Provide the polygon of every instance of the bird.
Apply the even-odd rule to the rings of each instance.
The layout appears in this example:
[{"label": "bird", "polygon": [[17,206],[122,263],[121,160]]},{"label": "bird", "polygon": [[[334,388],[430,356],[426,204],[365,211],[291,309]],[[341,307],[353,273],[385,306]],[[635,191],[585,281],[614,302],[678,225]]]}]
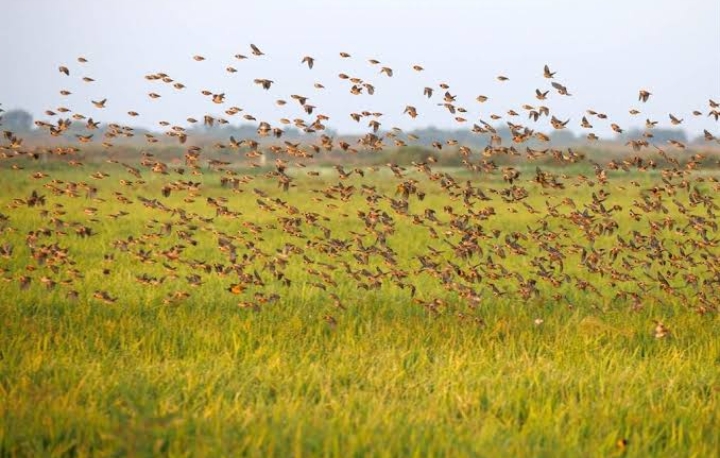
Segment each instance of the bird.
[{"label": "bird", "polygon": [[560,95],[572,96],[571,95],[573,94],[570,94],[565,86],[561,84],[556,82],[552,82],[551,84],[557,91]]},{"label": "bird", "polygon": [[329,315],[324,315],[322,319],[326,322],[330,329],[335,329],[337,326],[337,321],[333,316]]},{"label": "bird", "polygon": [[251,50],[252,50],[252,54],[256,56],[261,56],[265,55],[256,45],[252,44],[250,44]]},{"label": "bird", "polygon": [[312,57],[308,56],[304,56],[301,62],[302,63],[307,63],[309,69],[311,69],[313,68],[315,59]]},{"label": "bird", "polygon": [[569,123],[569,119],[565,121],[560,120],[554,116],[552,116],[551,121],[551,125],[556,129],[564,129],[567,125]]},{"label": "bird", "polygon": [[263,89],[268,90],[269,90],[274,81],[266,79],[256,79],[255,78],[254,83],[260,85]]},{"label": "bird", "polygon": [[228,287],[228,291],[235,295],[242,294],[247,288],[248,287],[244,284],[240,283],[234,283]]},{"label": "bird", "polygon": [[682,123],[683,121],[683,119],[679,119],[674,116],[673,114],[669,114],[669,117],[672,125],[678,125]]},{"label": "bird", "polygon": [[661,321],[657,320],[655,320],[654,337],[657,339],[661,339],[666,338],[670,336],[670,331]]},{"label": "bird", "polygon": [[544,67],[544,72],[543,76],[548,79],[549,79],[553,78],[556,73],[557,72],[551,72],[549,66],[546,64]]},{"label": "bird", "polygon": [[416,108],[413,106],[407,105],[403,113],[406,114],[407,114],[412,118],[416,118],[418,114]]}]

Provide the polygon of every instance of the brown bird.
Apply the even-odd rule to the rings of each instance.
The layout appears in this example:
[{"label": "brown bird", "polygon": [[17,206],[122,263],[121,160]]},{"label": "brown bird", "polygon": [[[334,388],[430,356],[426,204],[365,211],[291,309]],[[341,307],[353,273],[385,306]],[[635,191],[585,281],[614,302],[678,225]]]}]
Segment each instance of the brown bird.
[{"label": "brown bird", "polygon": [[256,56],[263,56],[264,54],[256,45],[252,44],[250,44],[250,46],[252,50],[252,54]]},{"label": "brown bird", "polygon": [[647,102],[649,98],[652,94],[646,90],[645,91],[644,89],[639,91],[639,96],[638,100],[644,103],[645,102]]},{"label": "brown bird", "polygon": [[549,66],[546,64],[544,67],[544,77],[549,79],[553,78],[556,72],[551,72]]},{"label": "brown bird", "polygon": [[98,299],[107,304],[112,304],[116,302],[118,298],[113,298],[108,292],[100,290],[96,290],[93,294],[94,298]]},{"label": "brown bird", "polygon": [[551,125],[556,129],[564,129],[568,123],[569,119],[563,122],[558,119],[554,116],[552,116],[551,121]]},{"label": "brown bird", "polygon": [[324,315],[323,318],[330,328],[331,329],[335,329],[337,325],[337,321],[333,316],[329,315]]},{"label": "brown bird", "polygon": [[403,113],[404,114],[408,113],[407,114],[414,119],[415,118],[416,118],[418,114],[416,108],[412,106],[408,105],[405,109]]},{"label": "brown bird", "polygon": [[254,83],[260,85],[263,89],[268,90],[269,90],[274,81],[266,79],[256,79],[255,78]]},{"label": "brown bird", "polygon": [[670,331],[661,321],[655,320],[655,322],[654,335],[656,339],[660,339],[665,338],[670,336]]},{"label": "brown bird", "polygon": [[70,71],[69,71],[68,67],[64,66],[59,66],[59,68],[58,68],[60,73],[63,73],[68,76],[70,75]]},{"label": "brown bird", "polygon": [[314,65],[315,60],[314,58],[309,56],[304,56],[301,62],[302,63],[307,63],[309,69],[312,69]]},{"label": "brown bird", "polygon": [[560,95],[572,96],[571,95],[573,94],[570,94],[565,86],[561,84],[556,82],[552,82],[551,84],[557,91]]},{"label": "brown bird", "polygon": [[683,119],[679,119],[674,116],[673,114],[669,114],[669,117],[671,121],[671,124],[676,125],[678,125],[682,123],[683,121]]},{"label": "brown bird", "polygon": [[234,283],[227,288],[227,290],[233,294],[237,294],[235,295],[242,294],[247,288],[246,284],[239,283]]}]

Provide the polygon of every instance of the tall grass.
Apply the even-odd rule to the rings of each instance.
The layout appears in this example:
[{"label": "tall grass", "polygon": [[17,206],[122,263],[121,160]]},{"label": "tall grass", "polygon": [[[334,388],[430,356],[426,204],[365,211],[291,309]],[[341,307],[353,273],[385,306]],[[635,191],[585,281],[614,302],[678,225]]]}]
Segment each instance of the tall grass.
[{"label": "tall grass", "polygon": [[[699,314],[675,298],[654,290],[639,309],[613,298],[616,291],[606,277],[595,281],[602,295],[579,291],[570,284],[557,289],[541,283],[542,295],[525,302],[512,295],[496,297],[483,289],[480,306],[472,308],[426,273],[413,274],[418,299],[444,298],[447,303],[436,315],[414,301],[408,292],[386,281],[380,289],[365,291],[338,269],[330,272],[345,310],[336,307],[327,293],[309,283],[318,281],[296,255],[285,272],[293,281],[288,288],[262,268],[288,242],[302,249],[311,260],[333,263],[351,259],[352,252],[326,256],[304,240],[270,227],[283,212],[260,212],[251,189],[258,188],[303,210],[328,216],[333,237],[344,238],[362,230],[355,213],[365,209],[363,200],[313,202],[313,190],[337,183],[335,176],[297,177],[297,187],[285,195],[261,176],[236,193],[220,188],[217,173],[191,178],[204,182],[196,202],[183,202],[186,193],[176,193],[162,202],[215,221],[197,226],[195,247],[179,238],[180,219],[142,206],[137,197],[159,198],[163,179],[146,176],[146,184],[122,187],[117,180],[129,177],[120,169],[109,169],[111,177],[102,182],[99,195],[105,202],[51,195],[24,172],[0,171],[3,188],[0,211],[10,217],[1,239],[14,245],[16,253],[0,262],[6,282],[0,284],[0,455],[5,456],[585,456],[716,456],[720,448],[720,329],[717,313]],[[191,266],[176,262],[177,274],[156,287],[137,284],[137,274],[168,275],[159,252],[181,242],[188,246],[182,257],[212,263],[228,261],[218,250],[216,231],[243,237],[265,253],[252,263],[266,282],[234,297],[226,289],[237,277],[201,272],[203,284],[190,288],[183,277],[195,272]],[[84,278],[48,290],[37,281],[42,274],[68,280],[64,265],[58,274],[31,262],[24,240],[27,233],[50,225],[37,208],[7,208],[14,197],[27,196],[33,188],[49,195],[46,210],[61,202],[64,221],[91,225],[98,234],[84,240],[75,235],[42,237],[40,242],[64,245]],[[415,257],[432,244],[455,262],[451,250],[405,219],[396,217],[396,231],[391,239],[400,267],[414,272],[419,265]],[[612,178],[611,201],[628,208],[644,188],[659,180],[656,174]],[[496,198],[497,217],[487,220],[486,230],[524,231],[539,220],[526,212],[512,213]],[[531,196],[529,204],[543,210],[545,200],[586,199],[594,189],[572,187]],[[112,249],[114,242],[130,235],[145,242],[155,263],[142,264],[130,253]],[[436,191],[421,202],[413,201],[413,213],[459,203]],[[204,199],[224,195],[230,209],[243,213],[238,219],[216,217]],[[280,300],[262,305],[258,311],[237,306],[257,293],[280,294]],[[59,169],[51,177],[66,181],[90,181],[87,171]],[[510,271],[533,274],[525,258],[512,256],[502,262]],[[620,216],[622,231],[646,230],[647,221],[635,222],[625,212]],[[653,337],[654,319],[661,319],[673,332],[667,339]],[[154,239],[146,236],[173,220],[173,236]],[[166,304],[162,299],[178,289],[191,293],[188,299]],[[393,182],[378,174],[372,184],[391,195]],[[92,297],[95,290],[105,290],[119,300],[108,304]],[[576,255],[568,255],[566,272],[582,275]],[[25,274],[35,279],[27,291],[19,290],[17,278]],[[474,184],[484,187],[499,186],[497,179],[486,175]],[[248,233],[246,221],[267,228],[259,237]],[[114,191],[124,192],[134,203],[125,205],[114,200]],[[82,212],[88,206],[99,207],[96,223]],[[368,269],[388,269],[378,257],[372,257]],[[115,221],[106,216],[121,209],[130,214]],[[597,248],[612,246],[612,238],[599,238]],[[65,297],[69,288],[79,292],[77,301]],[[303,229],[308,236],[321,234],[316,228]],[[331,315],[338,324],[329,326],[323,316]],[[116,255],[112,262],[103,259],[106,252]],[[351,178],[346,184],[372,183]],[[438,185],[422,182],[430,191]],[[674,235],[665,233],[670,247]]]}]

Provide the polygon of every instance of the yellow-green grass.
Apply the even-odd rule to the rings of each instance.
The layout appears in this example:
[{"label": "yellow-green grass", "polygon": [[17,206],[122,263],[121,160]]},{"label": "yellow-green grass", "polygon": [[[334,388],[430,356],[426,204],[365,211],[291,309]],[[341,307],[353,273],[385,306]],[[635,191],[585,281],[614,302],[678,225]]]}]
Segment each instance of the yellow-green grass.
[{"label": "yellow-green grass", "polygon": [[[444,252],[441,258],[466,268],[491,256],[509,270],[530,278],[535,270],[524,256],[497,257],[491,248],[509,233],[539,226],[541,215],[529,214],[521,204],[506,204],[496,195],[472,209],[493,206],[498,214],[482,222],[485,231],[502,230],[499,241],[483,240],[484,256],[460,261],[440,239],[430,239],[427,228],[393,213],[385,200],[378,205],[395,219],[395,233],[387,238],[399,264],[418,289],[415,298],[384,277],[381,289],[364,290],[340,267],[334,271],[304,264],[300,255],[292,255],[285,273],[293,282],[287,287],[262,269],[287,242],[297,246],[310,260],[338,264],[344,260],[359,268],[351,250],[331,256],[305,244],[323,233],[315,227],[301,226],[306,240],[282,233],[276,217],[289,215],[274,203],[275,212],[260,211],[253,187],[300,209],[328,216],[321,224],[342,240],[365,230],[356,213],[369,208],[359,192],[347,202],[311,199],[323,196],[312,191],[338,183],[334,170],[314,179],[293,168],[297,186],[284,194],[273,181],[259,176],[236,193],[219,186],[220,173],[168,178],[143,172],[144,185],[120,186],[119,179],[137,180],[121,168],[103,167],[112,176],[95,183],[91,164],[82,169],[57,168],[44,180],[30,179],[31,170],[1,170],[0,212],[10,217],[1,236],[15,247],[13,255],[0,260],[7,281],[0,284],[0,455],[7,456],[319,456],[715,456],[720,448],[720,328],[716,312],[696,313],[692,287],[673,283],[688,300],[683,302],[652,285],[640,308],[615,297],[619,290],[634,290],[633,282],[618,282],[586,272],[577,253],[567,253],[563,272],[591,280],[601,294],[578,290],[572,281],[557,288],[539,280],[540,295],[524,300],[515,293],[497,297],[479,283],[481,303],[475,308],[421,268],[416,256],[427,252],[428,244]],[[254,243],[268,258],[257,257],[245,271],[257,270],[266,285],[252,285],[239,296],[226,291],[238,276],[200,272],[204,284],[191,288],[184,277],[197,271],[187,264],[165,260],[159,253],[180,242],[187,246],[182,259],[227,264],[213,231],[239,236]],[[51,226],[39,213],[58,203],[63,205],[65,223],[78,222],[93,228],[98,235],[80,239],[68,225],[67,236],[50,235],[39,240],[64,246],[83,277],[48,290],[38,281],[42,275],[69,280],[63,265],[58,273],[33,262],[24,241],[28,231]],[[632,202],[661,179],[657,173],[611,174],[607,207],[618,204],[619,233],[648,232],[648,220],[683,218],[671,204],[669,214],[647,215],[639,222],[628,217]],[[526,202],[540,211],[569,197],[582,204],[598,189],[568,178],[566,190],[548,190],[527,181],[534,173],[528,169],[519,183],[532,193]],[[433,207],[446,222],[445,205],[463,214],[462,200],[450,200],[435,183],[409,170],[428,194],[423,202],[411,197],[411,214]],[[167,206],[214,219],[211,224],[194,219],[196,247],[178,238],[179,217],[142,206],[137,197],[157,198]],[[113,250],[114,241],[160,231],[162,222],[174,221],[172,237],[145,240],[154,263],[140,263],[132,253]],[[41,186],[53,179],[97,184],[102,202],[54,195]],[[203,182],[195,202],[184,202],[185,191],[164,199],[159,191],[164,183],[178,178]],[[385,172],[347,179],[344,185],[372,185],[392,197],[397,181]],[[485,191],[507,187],[498,176],[449,170],[462,186],[467,178]],[[44,208],[8,208],[14,197],[27,197],[34,188],[48,198]],[[216,217],[206,198],[226,196],[228,209],[243,213],[239,218]],[[136,283],[136,275],[165,276],[164,260],[178,270],[157,287]],[[591,245],[572,225],[549,219],[549,228],[566,225],[571,232],[563,244]],[[280,300],[261,305],[259,312],[237,304],[254,301],[254,293],[279,294]],[[339,284],[325,291],[309,283],[319,280],[309,269],[325,271]],[[671,331],[670,338],[654,338],[654,320],[661,320]],[[434,313],[412,299],[428,301],[439,297],[446,302]],[[372,255],[367,271],[390,270],[380,256]],[[614,235],[599,237],[592,246],[607,249],[617,243]],[[162,300],[174,291],[188,291],[190,298],[168,304]],[[95,290],[106,291],[118,301],[107,304],[93,297]],[[681,236],[670,231],[660,234],[670,250]],[[34,278],[28,290],[20,290],[17,279],[24,274]],[[259,237],[248,233],[246,221],[266,228]],[[493,280],[501,289],[513,289],[514,279]],[[116,190],[134,201],[126,206],[113,198]],[[85,207],[98,207],[97,223],[82,211]],[[120,209],[131,214],[115,221],[106,216]],[[345,309],[337,308],[329,293],[337,293]],[[77,301],[65,297],[70,288],[79,292]],[[372,246],[375,237],[362,235],[364,246]],[[240,257],[250,250],[236,240]],[[524,242],[534,255],[541,252],[533,243]],[[323,316],[331,315],[338,324],[329,326]],[[105,253],[114,253],[113,262],[103,260]]]}]

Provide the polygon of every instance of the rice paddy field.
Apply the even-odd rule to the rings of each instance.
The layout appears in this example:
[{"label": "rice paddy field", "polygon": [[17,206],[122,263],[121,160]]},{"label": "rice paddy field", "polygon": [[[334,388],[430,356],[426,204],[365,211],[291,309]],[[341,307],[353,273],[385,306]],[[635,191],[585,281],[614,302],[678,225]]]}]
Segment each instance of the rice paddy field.
[{"label": "rice paddy field", "polygon": [[[503,170],[481,174],[464,169],[382,166],[345,176],[332,168],[288,168],[291,184],[286,192],[271,169],[203,170],[202,174],[135,172],[120,164],[51,165],[22,162],[14,169],[5,163],[0,170],[0,272],[0,456],[383,456],[712,457],[720,452],[720,279],[717,221],[717,173],[709,168],[678,173],[633,167],[600,173],[588,163],[562,168],[517,165],[518,177],[503,180]],[[227,176],[240,180],[228,186]]]}]

